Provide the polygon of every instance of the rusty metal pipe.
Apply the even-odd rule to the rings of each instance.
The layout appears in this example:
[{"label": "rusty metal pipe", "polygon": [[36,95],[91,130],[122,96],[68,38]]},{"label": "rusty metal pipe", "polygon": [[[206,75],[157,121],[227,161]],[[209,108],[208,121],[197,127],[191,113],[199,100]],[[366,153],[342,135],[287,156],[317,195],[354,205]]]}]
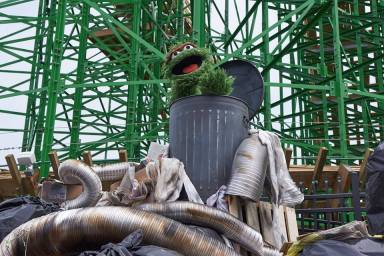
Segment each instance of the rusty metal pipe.
[{"label": "rusty metal pipe", "polygon": [[102,185],[100,179],[94,171],[88,166],[80,161],[74,160],[65,160],[59,167],[58,173],[61,180],[66,184],[77,184],[80,182],[83,186],[83,191],[77,198],[63,202],[61,206],[66,209],[72,209],[91,206],[95,206],[101,195]]},{"label": "rusty metal pipe", "polygon": [[179,202],[161,203],[153,203],[140,205],[135,208],[156,213],[169,218],[188,224],[198,225],[211,228],[223,234],[230,239],[238,243],[251,252],[257,255],[263,255],[263,241],[260,233],[231,215],[223,211],[205,205],[189,202],[177,201]]},{"label": "rusty metal pipe", "polygon": [[240,256],[236,252],[219,241],[200,232],[192,229],[180,223],[153,213],[125,207],[91,207],[89,208],[77,209],[54,213],[38,218],[32,220],[20,226],[14,230],[5,238],[0,245],[0,255],[5,256],[27,255],[30,256],[41,256],[76,255],[82,251],[96,249],[109,242],[118,242],[131,233],[139,229],[143,230],[144,236],[142,241],[146,244],[151,244],[171,249],[187,256]]}]

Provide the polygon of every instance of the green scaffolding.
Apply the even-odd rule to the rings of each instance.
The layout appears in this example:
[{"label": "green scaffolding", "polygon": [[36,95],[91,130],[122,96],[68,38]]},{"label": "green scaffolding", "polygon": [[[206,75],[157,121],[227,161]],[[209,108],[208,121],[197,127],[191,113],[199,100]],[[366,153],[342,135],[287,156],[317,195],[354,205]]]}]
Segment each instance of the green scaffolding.
[{"label": "green scaffolding", "polygon": [[[34,151],[43,176],[47,175],[49,167],[48,154],[54,148],[62,159],[79,158],[84,151],[90,151],[95,160],[105,162],[114,159],[118,149],[127,149],[129,160],[136,161],[143,157],[150,141],[167,141],[168,117],[168,82],[162,78],[162,62],[168,47],[180,41],[193,40],[199,45],[209,47],[217,56],[218,64],[233,59],[246,59],[255,63],[263,75],[265,86],[264,104],[251,126],[274,131],[280,134],[285,147],[293,147],[295,164],[312,164],[320,146],[329,148],[329,161],[355,163],[361,159],[366,148],[373,147],[384,138],[384,104],[383,57],[384,1],[370,1],[352,0],[348,1],[324,0],[293,1],[231,0],[141,0],[6,0],[0,2],[0,50],[0,72],[0,134],[14,140],[14,147],[22,151]],[[25,105],[24,111],[16,111],[11,104],[1,105],[2,101]],[[22,119],[23,125],[11,126],[4,120]],[[32,14],[28,13],[21,15],[13,11],[30,6]],[[2,146],[0,141],[0,150],[7,150]]]}]

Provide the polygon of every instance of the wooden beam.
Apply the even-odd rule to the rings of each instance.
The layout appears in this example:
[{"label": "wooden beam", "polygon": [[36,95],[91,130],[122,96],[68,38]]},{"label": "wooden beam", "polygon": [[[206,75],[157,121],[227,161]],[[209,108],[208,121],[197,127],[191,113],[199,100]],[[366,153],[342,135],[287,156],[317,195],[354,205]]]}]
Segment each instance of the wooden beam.
[{"label": "wooden beam", "polygon": [[88,165],[88,166],[92,166],[93,165],[92,156],[90,152],[88,151],[87,151],[83,153],[83,159],[84,163]]},{"label": "wooden beam", "polygon": [[365,152],[363,160],[361,164],[359,172],[360,188],[363,189],[364,189],[366,181],[366,164],[367,166],[368,159],[373,152],[374,150],[370,148],[367,148]]},{"label": "wooden beam", "polygon": [[13,180],[15,181],[17,185],[17,189],[19,194],[23,194],[24,193],[23,188],[21,176],[18,168],[17,165],[15,158],[13,154],[9,154],[5,156],[6,161],[9,168],[9,170]]},{"label": "wooden beam", "polygon": [[128,155],[126,150],[124,149],[120,150],[119,151],[119,158],[120,162],[128,162]]},{"label": "wooden beam", "polygon": [[284,151],[285,158],[287,167],[289,170],[291,158],[292,156],[292,151],[294,151],[290,148],[286,148]]},{"label": "wooden beam", "polygon": [[55,178],[55,179],[59,179],[58,171],[60,163],[58,156],[56,151],[52,151],[49,153],[49,157],[54,174]]}]

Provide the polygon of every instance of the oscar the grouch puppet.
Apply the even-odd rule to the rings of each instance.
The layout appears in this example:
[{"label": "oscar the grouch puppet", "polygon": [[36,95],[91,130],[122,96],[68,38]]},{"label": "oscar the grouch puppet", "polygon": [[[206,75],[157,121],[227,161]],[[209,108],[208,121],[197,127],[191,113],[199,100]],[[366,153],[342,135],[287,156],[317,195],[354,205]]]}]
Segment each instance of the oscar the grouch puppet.
[{"label": "oscar the grouch puppet", "polygon": [[223,69],[214,67],[213,59],[208,50],[202,48],[198,48],[192,43],[188,42],[176,46],[167,54],[165,64],[165,74],[171,83],[171,102],[183,97],[195,95],[226,95],[230,93],[232,89],[233,78],[227,75]]}]

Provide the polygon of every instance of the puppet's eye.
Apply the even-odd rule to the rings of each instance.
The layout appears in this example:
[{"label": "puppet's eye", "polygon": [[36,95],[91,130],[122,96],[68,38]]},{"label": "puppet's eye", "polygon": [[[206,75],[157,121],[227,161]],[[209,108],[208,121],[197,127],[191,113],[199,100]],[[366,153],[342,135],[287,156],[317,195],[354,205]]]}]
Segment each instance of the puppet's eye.
[{"label": "puppet's eye", "polygon": [[174,59],[180,52],[181,51],[176,51],[172,53],[171,58],[172,59]]},{"label": "puppet's eye", "polygon": [[183,49],[183,50],[187,50],[195,48],[194,47],[194,46],[187,44],[189,45],[185,45]]}]

